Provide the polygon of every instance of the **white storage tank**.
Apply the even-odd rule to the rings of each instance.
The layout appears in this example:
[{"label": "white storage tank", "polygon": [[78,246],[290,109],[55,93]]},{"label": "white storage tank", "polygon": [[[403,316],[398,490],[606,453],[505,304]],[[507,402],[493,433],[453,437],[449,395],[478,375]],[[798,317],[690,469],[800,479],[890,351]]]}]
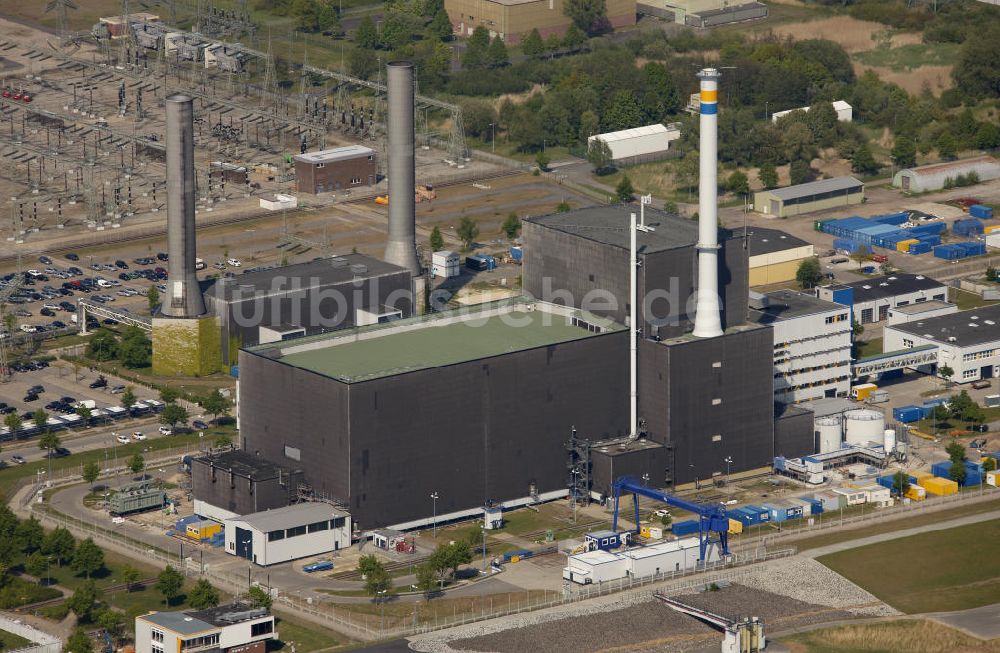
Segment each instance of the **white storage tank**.
[{"label": "white storage tank", "polygon": [[825,453],[837,450],[841,448],[842,435],[842,418],[838,415],[820,417],[815,420],[814,426],[816,438],[817,453]]},{"label": "white storage tank", "polygon": [[864,444],[870,442],[880,444],[884,443],[885,419],[883,412],[869,409],[859,409],[844,412],[845,428],[845,441],[850,444]]},{"label": "white storage tank", "polygon": [[896,434],[895,429],[884,429],[884,449],[887,454],[891,453],[895,450],[896,442]]}]

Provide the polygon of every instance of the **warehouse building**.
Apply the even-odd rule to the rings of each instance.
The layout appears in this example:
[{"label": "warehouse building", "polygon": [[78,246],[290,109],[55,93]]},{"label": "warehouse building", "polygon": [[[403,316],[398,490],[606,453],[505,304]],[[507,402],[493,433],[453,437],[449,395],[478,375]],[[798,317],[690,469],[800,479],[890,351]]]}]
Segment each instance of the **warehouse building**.
[{"label": "warehouse building", "polygon": [[637,3],[637,10],[640,14],[652,16],[697,28],[703,28],[730,23],[763,18],[768,15],[767,5],[754,1],[738,4],[731,4],[723,0],[647,0]]},{"label": "warehouse building", "polygon": [[754,208],[757,212],[776,217],[788,217],[815,211],[860,204],[864,201],[864,184],[855,178],[849,176],[821,180],[793,186],[756,192],[754,196]]},{"label": "warehouse building", "polygon": [[207,650],[223,653],[266,653],[267,641],[276,637],[274,616],[265,608],[255,608],[245,604],[234,603],[200,611],[152,612],[135,618],[135,653],[171,653],[184,651]]},{"label": "warehouse building", "polygon": [[987,155],[966,159],[922,166],[900,170],[893,176],[893,186],[902,190],[917,193],[940,190],[948,184],[949,180],[953,182],[960,176],[968,176],[971,172],[978,176],[979,181],[987,181],[1000,178],[1000,163],[993,157]]},{"label": "warehouse building", "polygon": [[925,371],[938,373],[942,367],[950,367],[954,373],[951,379],[962,384],[1000,376],[1000,303],[988,306],[885,327],[884,332],[884,347],[886,351],[906,349],[928,345],[938,346],[937,363]]},{"label": "warehouse building", "polygon": [[[526,219],[522,231],[526,255],[523,266],[523,283],[525,291],[532,296],[585,309],[623,324],[627,321],[629,298],[629,214],[635,210],[621,206],[602,206]],[[646,207],[645,221],[653,230],[638,233],[638,296],[643,298],[643,336],[665,338],[678,336],[690,331],[693,323],[698,223]],[[727,230],[720,230],[719,277],[723,308],[722,327],[746,323],[748,284],[747,252],[739,235]],[[544,256],[531,256],[532,252],[544,252]]]},{"label": "warehouse building", "polygon": [[401,529],[430,524],[430,492],[438,493],[437,514],[443,520],[481,515],[486,501],[511,506],[567,496],[566,443],[574,426],[582,436],[594,441],[626,436],[628,386],[627,329],[610,321],[581,311],[520,298],[432,315],[245,349],[240,352],[239,418],[243,448],[251,454],[301,467],[309,484],[320,494],[344,500],[354,520],[365,529],[387,526]]},{"label": "warehouse building", "polygon": [[[746,242],[749,253],[749,283],[751,287],[785,282],[795,280],[798,269],[802,262],[815,256],[814,246],[806,241],[781,231],[755,227],[750,229]],[[738,238],[744,234],[743,230],[736,230],[735,234]]]},{"label": "warehouse building", "polygon": [[297,192],[317,195],[326,192],[336,192],[364,186],[374,186],[377,181],[377,163],[375,150],[359,145],[351,145],[342,147],[307,153],[294,156]]},{"label": "warehouse building", "polygon": [[239,347],[262,343],[261,330],[301,328],[309,335],[412,315],[412,277],[407,269],[361,254],[347,254],[282,267],[245,272],[237,277],[222,277],[208,282],[203,289],[206,306],[220,321],[222,358],[226,365],[235,364]]},{"label": "warehouse building", "polygon": [[834,284],[818,287],[816,291],[818,298],[850,307],[852,311],[851,322],[858,322],[863,325],[882,322],[887,319],[890,309],[932,301],[944,302],[947,298],[947,286],[929,277],[897,272],[891,275],[862,280],[846,284]]},{"label": "warehouse building", "polygon": [[191,463],[191,480],[195,514],[221,522],[235,516],[287,506],[296,498],[300,485],[304,483],[303,472],[295,465],[281,466],[241,450],[233,450],[194,458]]},{"label": "warehouse building", "polygon": [[[837,115],[838,121],[845,122],[852,122],[853,116],[853,109],[851,105],[845,101],[838,100],[831,103]],[[777,123],[779,119],[796,111],[808,112],[811,108],[807,106],[794,109],[776,112],[772,114],[772,122]]]},{"label": "warehouse building", "polygon": [[819,398],[846,397],[850,391],[852,328],[848,307],[792,290],[782,290],[759,295],[751,295],[751,320],[759,324],[772,326],[774,363],[773,368],[774,402],[782,404],[796,403]]},{"label": "warehouse building", "polygon": [[[515,45],[521,42],[533,29],[537,29],[544,40],[553,34],[562,37],[572,22],[564,12],[564,0],[445,0],[445,9],[452,22],[455,34],[464,37],[470,36],[477,26],[483,25],[488,29],[491,37],[499,36],[507,45]],[[613,29],[636,24],[636,0],[606,0],[606,15]]]},{"label": "warehouse building", "polygon": [[631,165],[646,162],[659,160],[667,156],[670,148],[670,143],[680,138],[680,129],[678,124],[665,125],[659,124],[650,125],[592,136],[588,137],[588,147],[592,146],[594,142],[599,141],[607,145],[611,154],[611,162],[615,165]]},{"label": "warehouse building", "polygon": [[352,522],[348,513],[327,503],[319,502],[304,502],[288,506],[227,519],[224,523],[226,552],[245,559],[261,566],[268,566],[302,558],[334,552],[350,546],[352,539]]},{"label": "warehouse building", "polygon": [[888,313],[886,325],[894,325],[921,321],[934,317],[956,313],[958,309],[957,305],[943,301],[933,300],[924,302],[890,308]]}]

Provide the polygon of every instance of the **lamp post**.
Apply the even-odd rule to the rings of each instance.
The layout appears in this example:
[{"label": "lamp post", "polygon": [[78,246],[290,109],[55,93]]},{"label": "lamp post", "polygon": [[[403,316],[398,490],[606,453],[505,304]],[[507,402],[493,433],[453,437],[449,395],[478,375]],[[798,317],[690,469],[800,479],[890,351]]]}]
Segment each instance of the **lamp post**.
[{"label": "lamp post", "polygon": [[695,490],[700,489],[700,484],[695,469],[695,465],[693,464],[689,464],[689,467],[692,471],[693,476],[694,474],[695,480]]},{"label": "lamp post", "polygon": [[732,456],[727,456],[724,460],[727,466],[726,479],[726,484],[728,487],[730,480],[730,467],[733,462]]},{"label": "lamp post", "polygon": [[432,500],[432,529],[433,537],[436,538],[436,502],[439,498],[439,494],[436,490],[429,495]]},{"label": "lamp post", "polygon": [[491,139],[492,143],[491,145],[492,153],[496,154],[495,153],[495,131],[496,122],[490,123],[491,131]]}]

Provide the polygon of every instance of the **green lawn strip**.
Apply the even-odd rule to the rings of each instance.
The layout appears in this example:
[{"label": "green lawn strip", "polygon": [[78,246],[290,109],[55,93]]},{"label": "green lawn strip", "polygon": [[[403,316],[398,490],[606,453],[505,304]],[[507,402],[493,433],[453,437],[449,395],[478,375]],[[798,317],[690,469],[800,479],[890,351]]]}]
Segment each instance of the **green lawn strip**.
[{"label": "green lawn strip", "polygon": [[12,633],[6,631],[0,630],[0,650],[13,650],[29,646],[31,645],[31,641]]},{"label": "green lawn strip", "polygon": [[996,538],[1000,536],[1000,519],[930,532],[856,548],[819,557],[818,561],[865,589],[895,608],[905,613],[962,610],[995,603],[1000,583],[1000,556],[996,555]]},{"label": "green lawn strip", "polygon": [[9,609],[62,597],[62,593],[56,589],[39,585],[32,581],[16,576],[8,576],[3,587],[0,591],[0,608]]},{"label": "green lawn strip", "polygon": [[957,58],[959,48],[959,44],[949,43],[921,43],[919,44],[907,44],[890,48],[879,48],[855,54],[854,59],[865,65],[887,67],[896,72],[911,70],[924,66],[941,66],[954,64]]},{"label": "green lawn strip", "polygon": [[[794,547],[800,551],[817,548],[870,536],[899,531],[902,528],[912,528],[995,510],[1000,509],[1000,499],[997,499],[939,511],[917,515],[905,519],[864,524],[852,529],[796,540],[789,541],[789,545]],[[836,519],[837,513],[831,513],[824,516]],[[926,501],[934,501],[933,497]]]},{"label": "green lawn strip", "polygon": [[959,310],[967,310],[997,303],[993,301],[986,301],[978,294],[955,288],[948,288],[948,295],[949,302],[956,304]]},{"label": "green lawn strip", "polygon": [[283,617],[277,617],[276,622],[276,629],[278,638],[269,647],[269,651],[291,651],[292,645],[297,653],[308,653],[338,646],[345,643],[343,637],[330,631],[311,624],[307,625],[303,623]]}]

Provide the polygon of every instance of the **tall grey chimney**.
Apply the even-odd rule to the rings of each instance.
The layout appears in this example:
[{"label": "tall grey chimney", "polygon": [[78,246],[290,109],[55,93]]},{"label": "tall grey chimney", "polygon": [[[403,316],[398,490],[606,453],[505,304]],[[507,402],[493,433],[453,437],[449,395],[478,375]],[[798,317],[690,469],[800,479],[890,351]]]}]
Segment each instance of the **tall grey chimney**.
[{"label": "tall grey chimney", "polygon": [[195,192],[193,125],[193,98],[184,94],[174,94],[166,98],[166,156],[168,239],[168,270],[167,293],[162,302],[161,313],[169,317],[197,317],[207,313],[196,275]]},{"label": "tall grey chimney", "polygon": [[693,336],[708,338],[722,335],[718,266],[719,249],[718,238],[717,137],[717,93],[719,72],[712,68],[706,68],[697,73],[700,80],[700,149],[699,200],[699,238],[696,247],[698,254],[698,281],[696,298],[696,311]]},{"label": "tall grey chimney", "polygon": [[421,267],[416,253],[415,232],[415,142],[414,119],[414,74],[413,63],[406,61],[394,61],[387,64],[388,113],[388,149],[389,225],[385,259],[389,262],[407,269],[414,275],[420,275]]}]

